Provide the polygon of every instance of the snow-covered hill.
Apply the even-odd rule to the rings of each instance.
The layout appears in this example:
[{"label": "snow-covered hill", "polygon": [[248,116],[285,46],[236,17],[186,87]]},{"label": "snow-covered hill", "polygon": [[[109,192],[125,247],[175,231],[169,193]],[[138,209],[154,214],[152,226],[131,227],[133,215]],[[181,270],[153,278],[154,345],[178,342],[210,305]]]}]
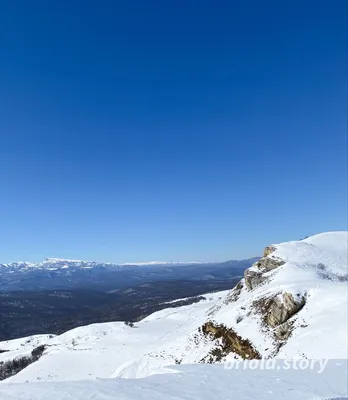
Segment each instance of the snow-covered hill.
[{"label": "snow-covered hill", "polygon": [[245,278],[229,293],[206,309],[204,322],[200,328],[194,330],[186,337],[176,337],[173,341],[169,341],[152,352],[119,369],[117,376],[128,377],[144,376],[144,372],[156,371],[159,367],[170,364],[173,356],[181,363],[220,362],[234,357],[251,358],[344,358],[348,357],[347,332],[347,279],[348,275],[347,252],[348,232],[336,232],[317,235],[301,241],[284,243],[279,245],[267,247],[263,258],[245,271]]},{"label": "snow-covered hill", "polygon": [[347,400],[347,362],[330,361],[324,371],[318,375],[318,370],[281,370],[244,369],[234,370],[226,370],[220,365],[201,365],[179,366],[172,367],[177,373],[166,375],[158,375],[136,380],[130,379],[114,379],[90,381],[18,383],[0,384],[0,400],[135,400],[229,400],[233,399],[246,400]]},{"label": "snow-covered hill", "polygon": [[211,326],[221,324],[234,331],[241,337],[249,340],[256,351],[263,357],[275,356],[279,357],[342,358],[347,357],[347,326],[348,240],[347,232],[331,232],[317,235],[304,240],[267,247],[263,258],[245,271],[245,277],[240,283],[210,314]]},{"label": "snow-covered hill", "polygon": [[[80,327],[55,337],[40,336],[0,343],[0,362],[27,355],[40,344],[46,346],[40,359],[1,383],[0,389],[9,396],[23,387],[12,385],[17,382],[58,381],[79,381],[85,379],[108,378],[142,378],[151,375],[172,372],[179,364],[214,363],[226,362],[236,359],[344,359],[348,358],[347,331],[347,321],[348,237],[347,232],[332,232],[313,236],[301,241],[283,243],[267,247],[263,257],[245,272],[244,277],[232,291],[210,294],[201,302],[174,309],[166,309],[153,314],[131,327],[119,322],[113,322]],[[167,382],[169,386],[178,380],[186,382],[193,373],[198,381],[215,370],[217,379],[227,379],[226,371],[218,369],[190,369],[182,369],[181,378],[173,377],[147,379],[137,385],[148,388],[155,382]],[[327,396],[342,395],[342,390],[310,391],[304,383],[302,388],[308,397],[287,397],[293,399],[312,398],[316,395]],[[129,395],[127,383],[117,380],[106,384],[106,393],[114,385],[123,390],[124,398],[141,398],[136,390]],[[290,388],[287,382],[284,387],[277,386],[274,393],[278,396]],[[288,379],[295,379],[295,375],[277,375],[283,383]],[[232,381],[237,392],[241,378],[236,375]],[[260,377],[269,385],[274,376],[269,374]],[[251,398],[264,398],[255,392],[248,386]],[[90,386],[91,392],[101,390],[100,383]],[[57,386],[42,386],[48,392]],[[78,383],[70,384],[73,391],[78,389]],[[30,386],[34,394],[38,390],[36,386]],[[312,378],[303,376],[304,382]],[[205,398],[192,396],[187,399]],[[342,369],[337,367],[341,377]],[[226,389],[231,384],[226,382]]]},{"label": "snow-covered hill", "polygon": [[[144,357],[178,339],[183,340],[193,331],[199,328],[206,319],[206,310],[217,301],[225,296],[227,292],[220,292],[205,296],[207,300],[177,309],[166,309],[155,313],[131,327],[121,322],[113,322],[86,326],[77,328],[47,340],[46,336],[42,337],[41,335],[20,340],[0,342],[0,350],[11,350],[10,352],[0,353],[0,361],[8,360],[13,356],[27,355],[40,344],[46,344],[46,350],[41,359],[7,380],[12,382],[61,380],[75,380],[113,377],[133,362]],[[164,363],[171,364],[177,363],[176,357],[181,353],[179,348],[178,353],[167,356]],[[155,372],[153,365],[150,370],[145,366],[141,372],[138,368],[137,376],[145,376]]]}]

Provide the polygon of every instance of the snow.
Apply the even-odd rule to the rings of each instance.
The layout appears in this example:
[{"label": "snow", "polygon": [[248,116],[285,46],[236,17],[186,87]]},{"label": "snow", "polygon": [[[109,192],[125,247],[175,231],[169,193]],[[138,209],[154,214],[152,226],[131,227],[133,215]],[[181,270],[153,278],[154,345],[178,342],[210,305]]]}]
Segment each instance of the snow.
[{"label": "snow", "polygon": [[0,268],[1,266],[9,268],[15,267],[26,268],[30,268],[35,267],[35,264],[27,262],[21,261],[17,262],[15,262],[4,264],[0,264]]},{"label": "snow", "polygon": [[203,297],[206,295],[201,295],[197,296],[194,296],[181,298],[169,301],[167,301],[160,304],[162,305],[170,304],[174,304],[184,301],[186,301],[195,297]]},{"label": "snow", "polygon": [[46,258],[44,262],[42,263],[81,263],[85,261],[72,259],[54,258]]},{"label": "snow", "polygon": [[306,296],[306,305],[298,314],[293,335],[280,350],[278,357],[339,358],[346,358],[348,354],[347,333],[348,320],[347,311],[347,289],[348,247],[348,232],[331,232],[317,235],[301,241],[283,243],[275,246],[276,250],[267,257],[285,260],[285,264],[269,273],[270,281],[266,284],[258,286],[251,292],[244,288],[238,300],[227,305],[223,299],[216,307],[211,319],[218,323],[233,329],[241,336],[249,339],[264,357],[270,356],[272,352],[272,337],[263,332],[261,320],[257,313],[252,313],[254,301],[285,292],[291,293],[295,297]]},{"label": "snow", "polygon": [[[206,300],[187,306],[162,310],[153,314],[139,322],[133,328],[126,325],[122,322],[115,322],[96,324],[76,328],[46,341],[47,349],[39,360],[6,381],[11,382],[35,381],[38,379],[42,381],[58,381],[105,378],[121,375],[132,377],[141,377],[156,373],[163,367],[169,364],[175,364],[175,359],[180,357],[186,345],[186,338],[206,320],[206,310],[226,295],[228,291],[206,294]],[[142,363],[147,354],[160,351],[168,347],[173,347],[173,353],[165,357],[160,356],[151,358],[151,362]],[[26,354],[33,349],[33,345],[28,349],[18,341],[18,345],[12,345],[11,349],[16,348],[15,356]],[[7,358],[11,357],[11,352],[6,352]],[[9,349],[5,345],[0,343],[4,349]]]},{"label": "snow", "polygon": [[5,351],[0,353],[0,363],[9,360],[11,360],[17,357],[25,356],[30,354],[32,350],[45,343],[56,335],[50,335],[44,334],[46,335],[36,335],[28,337],[16,339],[0,342],[0,351]]},{"label": "snow", "polygon": [[343,362],[331,361],[320,375],[317,370],[274,370],[248,369],[228,370],[219,365],[209,365],[181,366],[171,367],[177,371],[176,374],[158,375],[136,380],[114,379],[92,381],[36,383],[6,384],[0,384],[0,400],[87,400],[91,399],[106,400],[164,400],[209,400],[213,399],[264,400],[305,400],[346,399],[347,393],[347,364]]},{"label": "snow", "polygon": [[131,262],[120,264],[113,263],[107,262],[101,262],[78,260],[73,259],[55,258],[46,258],[45,260],[39,263],[35,263],[27,262],[22,261],[4,264],[0,264],[0,267],[4,267],[20,269],[37,268],[46,268],[50,269],[50,267],[63,269],[72,266],[74,267],[91,268],[97,265],[103,265],[113,267],[119,267],[126,266],[124,267],[149,266],[177,266],[194,265],[213,264],[216,262],[200,262],[196,261],[180,262],[153,261],[145,262]]},{"label": "snow", "polygon": [[289,242],[276,246],[276,250],[273,255],[281,258],[290,264],[305,268],[316,270],[320,264],[326,267],[327,271],[337,276],[347,276],[348,272],[348,232],[329,232],[316,235],[300,241]]},{"label": "snow", "polygon": [[[186,306],[161,310],[130,327],[121,322],[112,322],[79,327],[58,336],[39,335],[0,343],[0,350],[10,350],[0,354],[0,362],[30,353],[32,349],[43,343],[46,348],[41,358],[14,376],[0,383],[0,399],[44,400],[83,399],[138,399],[194,400],[235,398],[240,400],[255,399],[312,400],[337,399],[347,395],[347,360],[348,356],[347,329],[348,324],[347,307],[348,232],[329,232],[302,240],[275,245],[275,251],[267,257],[281,259],[286,263],[267,274],[270,280],[250,291],[244,286],[238,298],[232,301],[228,291],[203,295],[205,300]],[[276,357],[279,362],[286,360],[305,361],[312,360],[328,362],[322,373],[313,370],[281,369],[264,370],[260,368],[243,370],[225,370],[222,365],[197,365],[216,346],[216,342],[204,336],[198,329],[208,320],[224,325],[250,341],[266,360],[274,356],[274,339],[271,332],[265,328],[254,304],[256,300],[277,296],[280,300],[284,291],[298,298],[305,296],[306,304],[292,319],[294,326],[292,334],[280,349]],[[236,358],[231,353],[224,361],[230,362]]]}]

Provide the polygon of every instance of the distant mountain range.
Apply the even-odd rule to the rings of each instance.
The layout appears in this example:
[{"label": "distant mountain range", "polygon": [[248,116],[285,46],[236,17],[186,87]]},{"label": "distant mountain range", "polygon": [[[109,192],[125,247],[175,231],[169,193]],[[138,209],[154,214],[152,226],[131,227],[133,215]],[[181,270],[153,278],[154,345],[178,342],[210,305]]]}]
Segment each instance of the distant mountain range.
[{"label": "distant mountain range", "polygon": [[61,268],[65,269],[70,268],[94,268],[98,267],[109,268],[136,266],[180,266],[199,265],[203,265],[222,264],[219,262],[199,262],[195,261],[191,262],[174,262],[154,261],[146,262],[124,263],[123,264],[107,263],[91,261],[77,260],[57,258],[47,258],[42,262],[38,263],[34,263],[22,261],[9,263],[5,264],[0,264],[0,267],[5,267],[15,269],[43,269],[56,270]]},{"label": "distant mountain range", "polygon": [[243,274],[244,270],[257,261],[258,257],[244,260],[232,260],[224,262],[201,263],[197,262],[161,262],[157,261],[141,263],[116,264],[54,258],[48,258],[41,263],[17,262],[5,264],[0,264],[0,290],[4,291],[25,290],[41,290],[85,288],[103,290],[110,290],[145,283],[166,280],[212,280],[231,279]]}]

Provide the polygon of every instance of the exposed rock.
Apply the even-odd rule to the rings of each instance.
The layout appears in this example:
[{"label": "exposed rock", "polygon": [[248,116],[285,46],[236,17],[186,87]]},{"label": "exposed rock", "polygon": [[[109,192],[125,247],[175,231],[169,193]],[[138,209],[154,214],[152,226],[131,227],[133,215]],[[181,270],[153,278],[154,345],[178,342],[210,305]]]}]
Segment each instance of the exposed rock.
[{"label": "exposed rock", "polygon": [[[275,354],[280,347],[289,337],[293,331],[294,321],[290,319],[305,305],[306,299],[305,295],[294,295],[288,292],[283,292],[266,297],[253,302],[252,311],[258,313],[261,317],[266,328],[270,330],[275,340]],[[217,325],[212,322],[208,322],[202,326],[202,333],[214,339],[219,339],[219,343],[208,355],[204,360],[210,362],[218,361],[230,353],[234,353],[244,359],[260,359],[261,355],[247,338],[243,338],[237,334],[234,330],[223,325]],[[264,256],[245,271],[244,277],[227,296],[223,303],[224,305],[238,300],[245,285],[248,290],[252,290],[269,280],[272,271],[285,264],[284,260],[272,255],[276,249],[275,246],[267,246],[264,251]],[[236,320],[236,324],[240,323],[243,319],[243,315],[237,315]],[[210,315],[214,314],[215,308]]]},{"label": "exposed rock", "polygon": [[[262,315],[265,325],[273,329],[274,336],[278,340],[287,340],[292,333],[293,323],[288,321],[293,316],[303,307],[306,301],[305,296],[299,296],[296,298],[291,294],[286,292],[255,301],[254,306]],[[252,290],[266,281],[270,277],[267,273],[276,269],[285,264],[285,260],[270,255],[276,250],[275,246],[267,246],[264,250],[264,257],[259,260],[250,268],[245,271],[244,275],[246,287],[250,290]]]},{"label": "exposed rock", "polygon": [[274,334],[277,340],[284,341],[288,339],[292,333],[293,329],[293,321],[286,321],[286,322],[277,327],[274,331]]},{"label": "exposed rock", "polygon": [[229,304],[229,303],[237,301],[239,297],[244,286],[242,279],[232,290],[226,297],[224,304]]},{"label": "exposed rock", "polygon": [[[258,261],[250,268],[245,270],[244,275],[246,287],[250,290],[252,290],[259,285],[264,282],[267,278],[264,274],[277,268],[285,264],[285,261],[279,258],[273,257],[264,257]],[[267,247],[264,251],[266,252]]]},{"label": "exposed rock", "polygon": [[276,247],[272,245],[265,247],[263,257],[266,257],[273,253],[276,249]]},{"label": "exposed rock", "polygon": [[[292,333],[294,325],[294,319],[290,319],[302,309],[306,301],[306,295],[299,295],[295,296],[288,292],[282,292],[267,298],[263,298],[253,302],[254,311],[260,314],[266,327],[270,329],[274,336],[275,342],[275,347],[274,356],[279,349],[281,344],[289,338]],[[213,362],[220,361],[230,353],[234,353],[244,359],[260,359],[261,355],[249,340],[238,335],[234,330],[223,325],[219,325],[209,321],[202,326],[201,331],[203,334],[215,340],[219,339],[220,343],[212,350],[204,360],[204,362]],[[243,287],[243,280],[235,288],[231,295],[230,301],[233,301],[234,296],[238,296]],[[237,316],[236,324],[242,320],[242,316]]]},{"label": "exposed rock", "polygon": [[211,317],[217,312],[225,305],[227,305],[233,302],[237,301],[244,287],[244,284],[242,279],[226,296],[226,298],[220,303],[210,308],[207,313],[208,316]]},{"label": "exposed rock", "polygon": [[285,261],[279,258],[273,257],[264,257],[255,263],[254,266],[256,266],[260,272],[265,273],[277,268],[285,264]]},{"label": "exposed rock", "polygon": [[246,287],[250,290],[252,290],[266,280],[266,277],[264,277],[262,272],[258,271],[250,270],[252,269],[248,269],[244,272],[244,276]]},{"label": "exposed rock", "polygon": [[256,350],[252,344],[248,339],[244,339],[237,334],[233,329],[228,328],[223,325],[217,325],[210,321],[204,324],[201,329],[203,334],[211,336],[214,339],[221,339],[221,346],[214,348],[210,354],[211,358],[207,362],[219,361],[228,354],[232,352],[238,355],[244,359],[261,359],[260,353]]},{"label": "exposed rock", "polygon": [[[265,299],[259,300],[253,304],[260,310],[266,324],[272,328],[278,327],[278,326],[283,324],[299,311],[302,309],[305,304],[306,300],[305,296],[299,296],[296,300],[293,295],[287,292],[282,293]],[[280,332],[282,331],[280,328],[278,336],[285,336]]]}]

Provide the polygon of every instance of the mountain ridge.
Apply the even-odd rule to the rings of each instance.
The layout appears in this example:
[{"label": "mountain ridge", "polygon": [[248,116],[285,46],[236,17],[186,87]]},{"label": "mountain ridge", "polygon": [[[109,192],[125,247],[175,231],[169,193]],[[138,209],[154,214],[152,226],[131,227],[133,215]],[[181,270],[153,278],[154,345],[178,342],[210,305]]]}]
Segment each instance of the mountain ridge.
[{"label": "mountain ridge", "polygon": [[69,259],[52,257],[48,257],[43,261],[36,263],[26,261],[22,261],[7,263],[1,263],[0,267],[15,268],[41,268],[55,266],[63,268],[66,267],[96,267],[100,266],[111,267],[118,267],[153,266],[175,266],[198,265],[216,265],[239,261],[242,261],[259,258],[257,257],[252,257],[245,259],[237,260],[233,259],[225,261],[207,261],[203,262],[197,261],[159,261],[137,262],[117,263],[80,260]]},{"label": "mountain ridge", "polygon": [[38,264],[30,264],[21,262],[17,264],[0,264],[0,291],[33,290],[46,290],[84,288],[106,291],[156,281],[179,280],[218,280],[233,279],[243,273],[258,257],[245,260],[232,260],[220,263],[158,264],[136,265],[130,264],[124,265],[79,261],[69,261],[62,259],[50,259]]}]

